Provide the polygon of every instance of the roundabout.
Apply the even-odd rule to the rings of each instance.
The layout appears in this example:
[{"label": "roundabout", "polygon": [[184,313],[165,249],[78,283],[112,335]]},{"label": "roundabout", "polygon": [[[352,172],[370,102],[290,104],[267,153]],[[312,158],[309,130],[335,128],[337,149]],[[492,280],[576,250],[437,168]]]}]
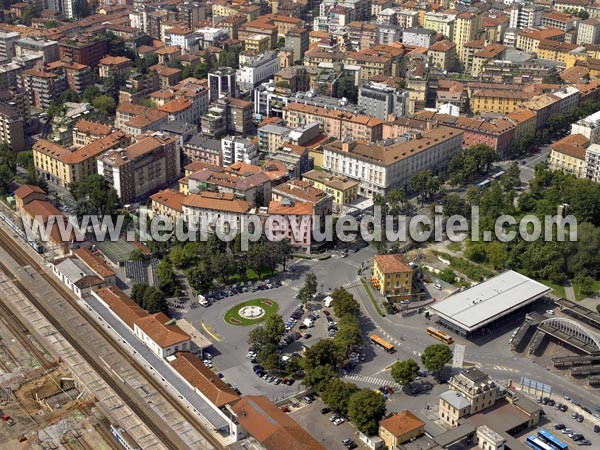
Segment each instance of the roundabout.
[{"label": "roundabout", "polygon": [[225,313],[224,318],[225,322],[231,325],[238,326],[244,326],[253,325],[261,322],[269,316],[270,316],[278,312],[278,303],[272,300],[264,298],[257,299],[254,299],[243,302],[231,308]]}]

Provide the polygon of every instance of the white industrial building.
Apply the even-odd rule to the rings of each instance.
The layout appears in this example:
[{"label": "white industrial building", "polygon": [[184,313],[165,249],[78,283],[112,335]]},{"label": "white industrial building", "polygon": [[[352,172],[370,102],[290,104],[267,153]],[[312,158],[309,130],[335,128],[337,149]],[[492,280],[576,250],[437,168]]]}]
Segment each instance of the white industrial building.
[{"label": "white industrial building", "polygon": [[510,270],[494,277],[462,292],[457,293],[442,301],[434,303],[429,309],[433,320],[438,322],[443,326],[464,336],[474,333],[492,325],[496,321],[532,303],[549,292],[549,287],[514,271]]}]

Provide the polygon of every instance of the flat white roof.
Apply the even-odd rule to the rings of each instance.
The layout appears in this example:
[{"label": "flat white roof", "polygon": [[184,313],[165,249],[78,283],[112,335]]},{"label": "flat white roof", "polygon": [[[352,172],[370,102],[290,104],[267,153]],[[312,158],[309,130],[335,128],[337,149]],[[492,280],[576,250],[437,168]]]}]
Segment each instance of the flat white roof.
[{"label": "flat white roof", "polygon": [[535,300],[550,291],[549,287],[516,272],[511,270],[496,276],[469,289],[451,296],[444,300],[431,306],[430,309],[433,314],[438,314],[442,319],[459,327],[466,331],[472,331]]}]

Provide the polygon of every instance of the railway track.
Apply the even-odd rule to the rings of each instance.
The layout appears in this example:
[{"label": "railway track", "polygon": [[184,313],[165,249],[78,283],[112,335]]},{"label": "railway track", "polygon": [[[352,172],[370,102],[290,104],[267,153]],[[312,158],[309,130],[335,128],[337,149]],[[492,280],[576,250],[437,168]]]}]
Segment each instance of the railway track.
[{"label": "railway track", "polygon": [[40,351],[40,348],[43,348],[41,344],[29,331],[27,327],[9,308],[1,298],[0,300],[0,318],[10,332],[19,342],[37,361],[40,366],[46,370],[57,366],[57,362],[48,361],[46,356],[48,353]]},{"label": "railway track", "polygon": [[[114,351],[126,359],[167,402],[216,449],[224,449],[223,445],[203,427],[199,424],[194,416],[171,397],[170,393],[158,382],[152,377],[147,375],[145,371],[138,362],[130,357],[99,324],[89,318],[64,287],[41,267],[39,263],[10,238],[4,230],[0,228],[0,245],[21,267],[28,266],[38,269],[38,273],[50,284],[75,311],[88,324],[101,336],[106,340]],[[167,424],[158,417],[148,413],[147,408],[135,402],[115,379],[114,375],[91,354],[73,335],[50,310],[17,279],[12,281],[15,286],[46,318],[51,324],[87,362],[115,392],[121,399],[152,431],[161,442],[169,448],[176,450],[187,447],[180,437],[169,432]],[[12,278],[15,274],[0,260],[0,270]]]}]

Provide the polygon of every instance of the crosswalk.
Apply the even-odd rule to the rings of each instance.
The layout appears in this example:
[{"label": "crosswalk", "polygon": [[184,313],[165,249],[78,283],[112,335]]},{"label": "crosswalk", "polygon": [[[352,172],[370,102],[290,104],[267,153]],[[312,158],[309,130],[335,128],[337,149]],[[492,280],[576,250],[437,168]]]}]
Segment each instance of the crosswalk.
[{"label": "crosswalk", "polygon": [[343,286],[344,290],[345,289],[349,288],[360,282],[360,278],[358,277],[355,279],[345,283]]},{"label": "crosswalk", "polygon": [[348,374],[343,376],[344,379],[370,384],[377,386],[389,386],[396,390],[401,390],[403,386],[398,383],[384,379],[372,376],[368,376],[355,374]]}]

